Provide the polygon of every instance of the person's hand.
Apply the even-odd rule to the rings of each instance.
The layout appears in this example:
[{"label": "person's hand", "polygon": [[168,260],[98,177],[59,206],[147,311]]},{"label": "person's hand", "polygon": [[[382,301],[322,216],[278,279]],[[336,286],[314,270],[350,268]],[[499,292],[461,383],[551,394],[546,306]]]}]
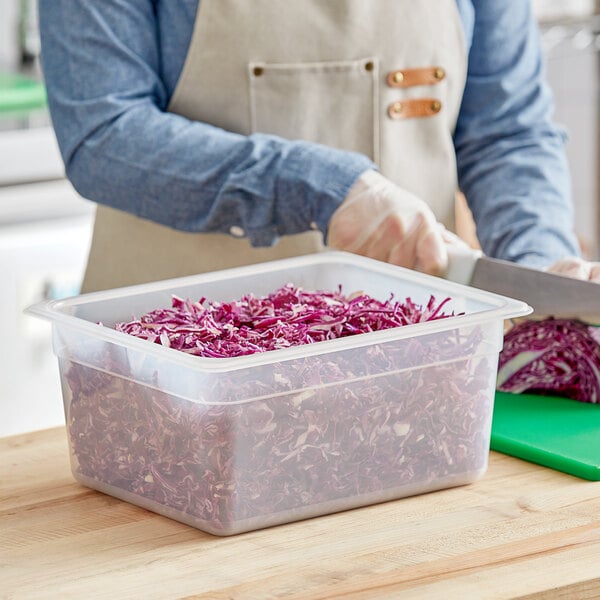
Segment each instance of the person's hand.
[{"label": "person's hand", "polygon": [[399,187],[376,171],[367,171],[360,177],[331,218],[328,229],[328,245],[333,248],[351,252],[408,268],[413,268],[430,274],[439,275],[447,270],[447,253],[440,225],[426,203],[413,194]]},{"label": "person's hand", "polygon": [[591,262],[578,257],[567,257],[556,262],[546,269],[547,271],[578,279],[588,280],[593,282],[600,283],[600,262]]}]

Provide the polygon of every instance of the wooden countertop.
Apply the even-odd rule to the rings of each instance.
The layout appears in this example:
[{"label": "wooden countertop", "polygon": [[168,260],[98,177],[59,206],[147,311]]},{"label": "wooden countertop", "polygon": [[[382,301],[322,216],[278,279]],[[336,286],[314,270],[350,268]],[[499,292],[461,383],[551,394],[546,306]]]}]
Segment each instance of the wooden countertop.
[{"label": "wooden countertop", "polygon": [[76,484],[70,473],[65,429],[61,428],[0,439],[0,598],[121,599],[251,599],[334,600],[494,598],[563,599],[600,598],[600,482],[589,482],[492,452],[488,473],[479,483],[225,538],[215,537]]}]

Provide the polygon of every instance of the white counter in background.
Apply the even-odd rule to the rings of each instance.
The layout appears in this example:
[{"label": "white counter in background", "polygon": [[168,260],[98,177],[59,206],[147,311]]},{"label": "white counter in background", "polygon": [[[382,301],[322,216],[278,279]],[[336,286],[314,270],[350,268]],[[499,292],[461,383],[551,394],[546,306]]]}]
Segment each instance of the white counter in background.
[{"label": "white counter in background", "polygon": [[50,126],[32,128],[5,130],[0,131],[0,185],[10,185],[35,181],[59,179],[64,178],[64,168],[54,133]]},{"label": "white counter in background", "polygon": [[91,238],[92,219],[90,215],[0,226],[0,279],[1,283],[0,304],[0,437],[64,424],[63,408],[57,361],[52,351],[50,324],[23,313],[27,306],[47,298],[58,298],[78,294]]},{"label": "white counter in background", "polygon": [[63,408],[57,361],[51,349],[51,325],[23,313],[26,307],[45,298],[58,298],[78,294],[89,249],[95,205],[81,198],[64,177],[64,169],[52,128],[0,130],[0,437],[56,426],[64,422]]}]

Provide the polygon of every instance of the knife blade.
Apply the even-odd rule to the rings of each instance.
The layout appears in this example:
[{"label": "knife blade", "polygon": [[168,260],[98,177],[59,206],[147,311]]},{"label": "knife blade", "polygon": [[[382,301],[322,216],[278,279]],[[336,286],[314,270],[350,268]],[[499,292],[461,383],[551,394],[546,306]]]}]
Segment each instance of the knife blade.
[{"label": "knife blade", "polygon": [[600,284],[552,273],[510,262],[485,256],[481,251],[466,247],[448,245],[449,264],[445,279],[526,302],[534,309],[534,314],[538,316],[554,316],[558,318],[576,318],[600,324]]}]

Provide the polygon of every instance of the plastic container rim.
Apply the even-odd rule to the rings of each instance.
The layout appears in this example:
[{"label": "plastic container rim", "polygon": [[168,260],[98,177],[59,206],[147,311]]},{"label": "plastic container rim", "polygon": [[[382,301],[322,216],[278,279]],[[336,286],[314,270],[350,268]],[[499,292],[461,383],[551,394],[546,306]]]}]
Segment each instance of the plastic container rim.
[{"label": "plastic container rim", "polygon": [[[501,320],[528,315],[534,310],[525,302],[452,282],[408,269],[342,251],[327,251],[320,253],[271,261],[194,275],[88,293],[57,300],[48,300],[37,303],[25,309],[25,313],[76,329],[91,336],[120,346],[135,349],[166,361],[179,363],[195,370],[216,372],[235,370],[310,356],[335,352],[457,328],[495,319]],[[110,299],[114,299],[151,292],[156,292],[203,282],[210,283],[249,274],[258,276],[267,272],[279,271],[284,268],[329,263],[366,267],[369,271],[397,278],[400,273],[405,278],[425,286],[435,283],[438,292],[444,292],[451,296],[458,291],[468,298],[494,305],[496,308],[374,332],[242,356],[227,358],[201,357],[187,354],[178,350],[152,343],[105,326],[64,313],[60,309]]]}]

